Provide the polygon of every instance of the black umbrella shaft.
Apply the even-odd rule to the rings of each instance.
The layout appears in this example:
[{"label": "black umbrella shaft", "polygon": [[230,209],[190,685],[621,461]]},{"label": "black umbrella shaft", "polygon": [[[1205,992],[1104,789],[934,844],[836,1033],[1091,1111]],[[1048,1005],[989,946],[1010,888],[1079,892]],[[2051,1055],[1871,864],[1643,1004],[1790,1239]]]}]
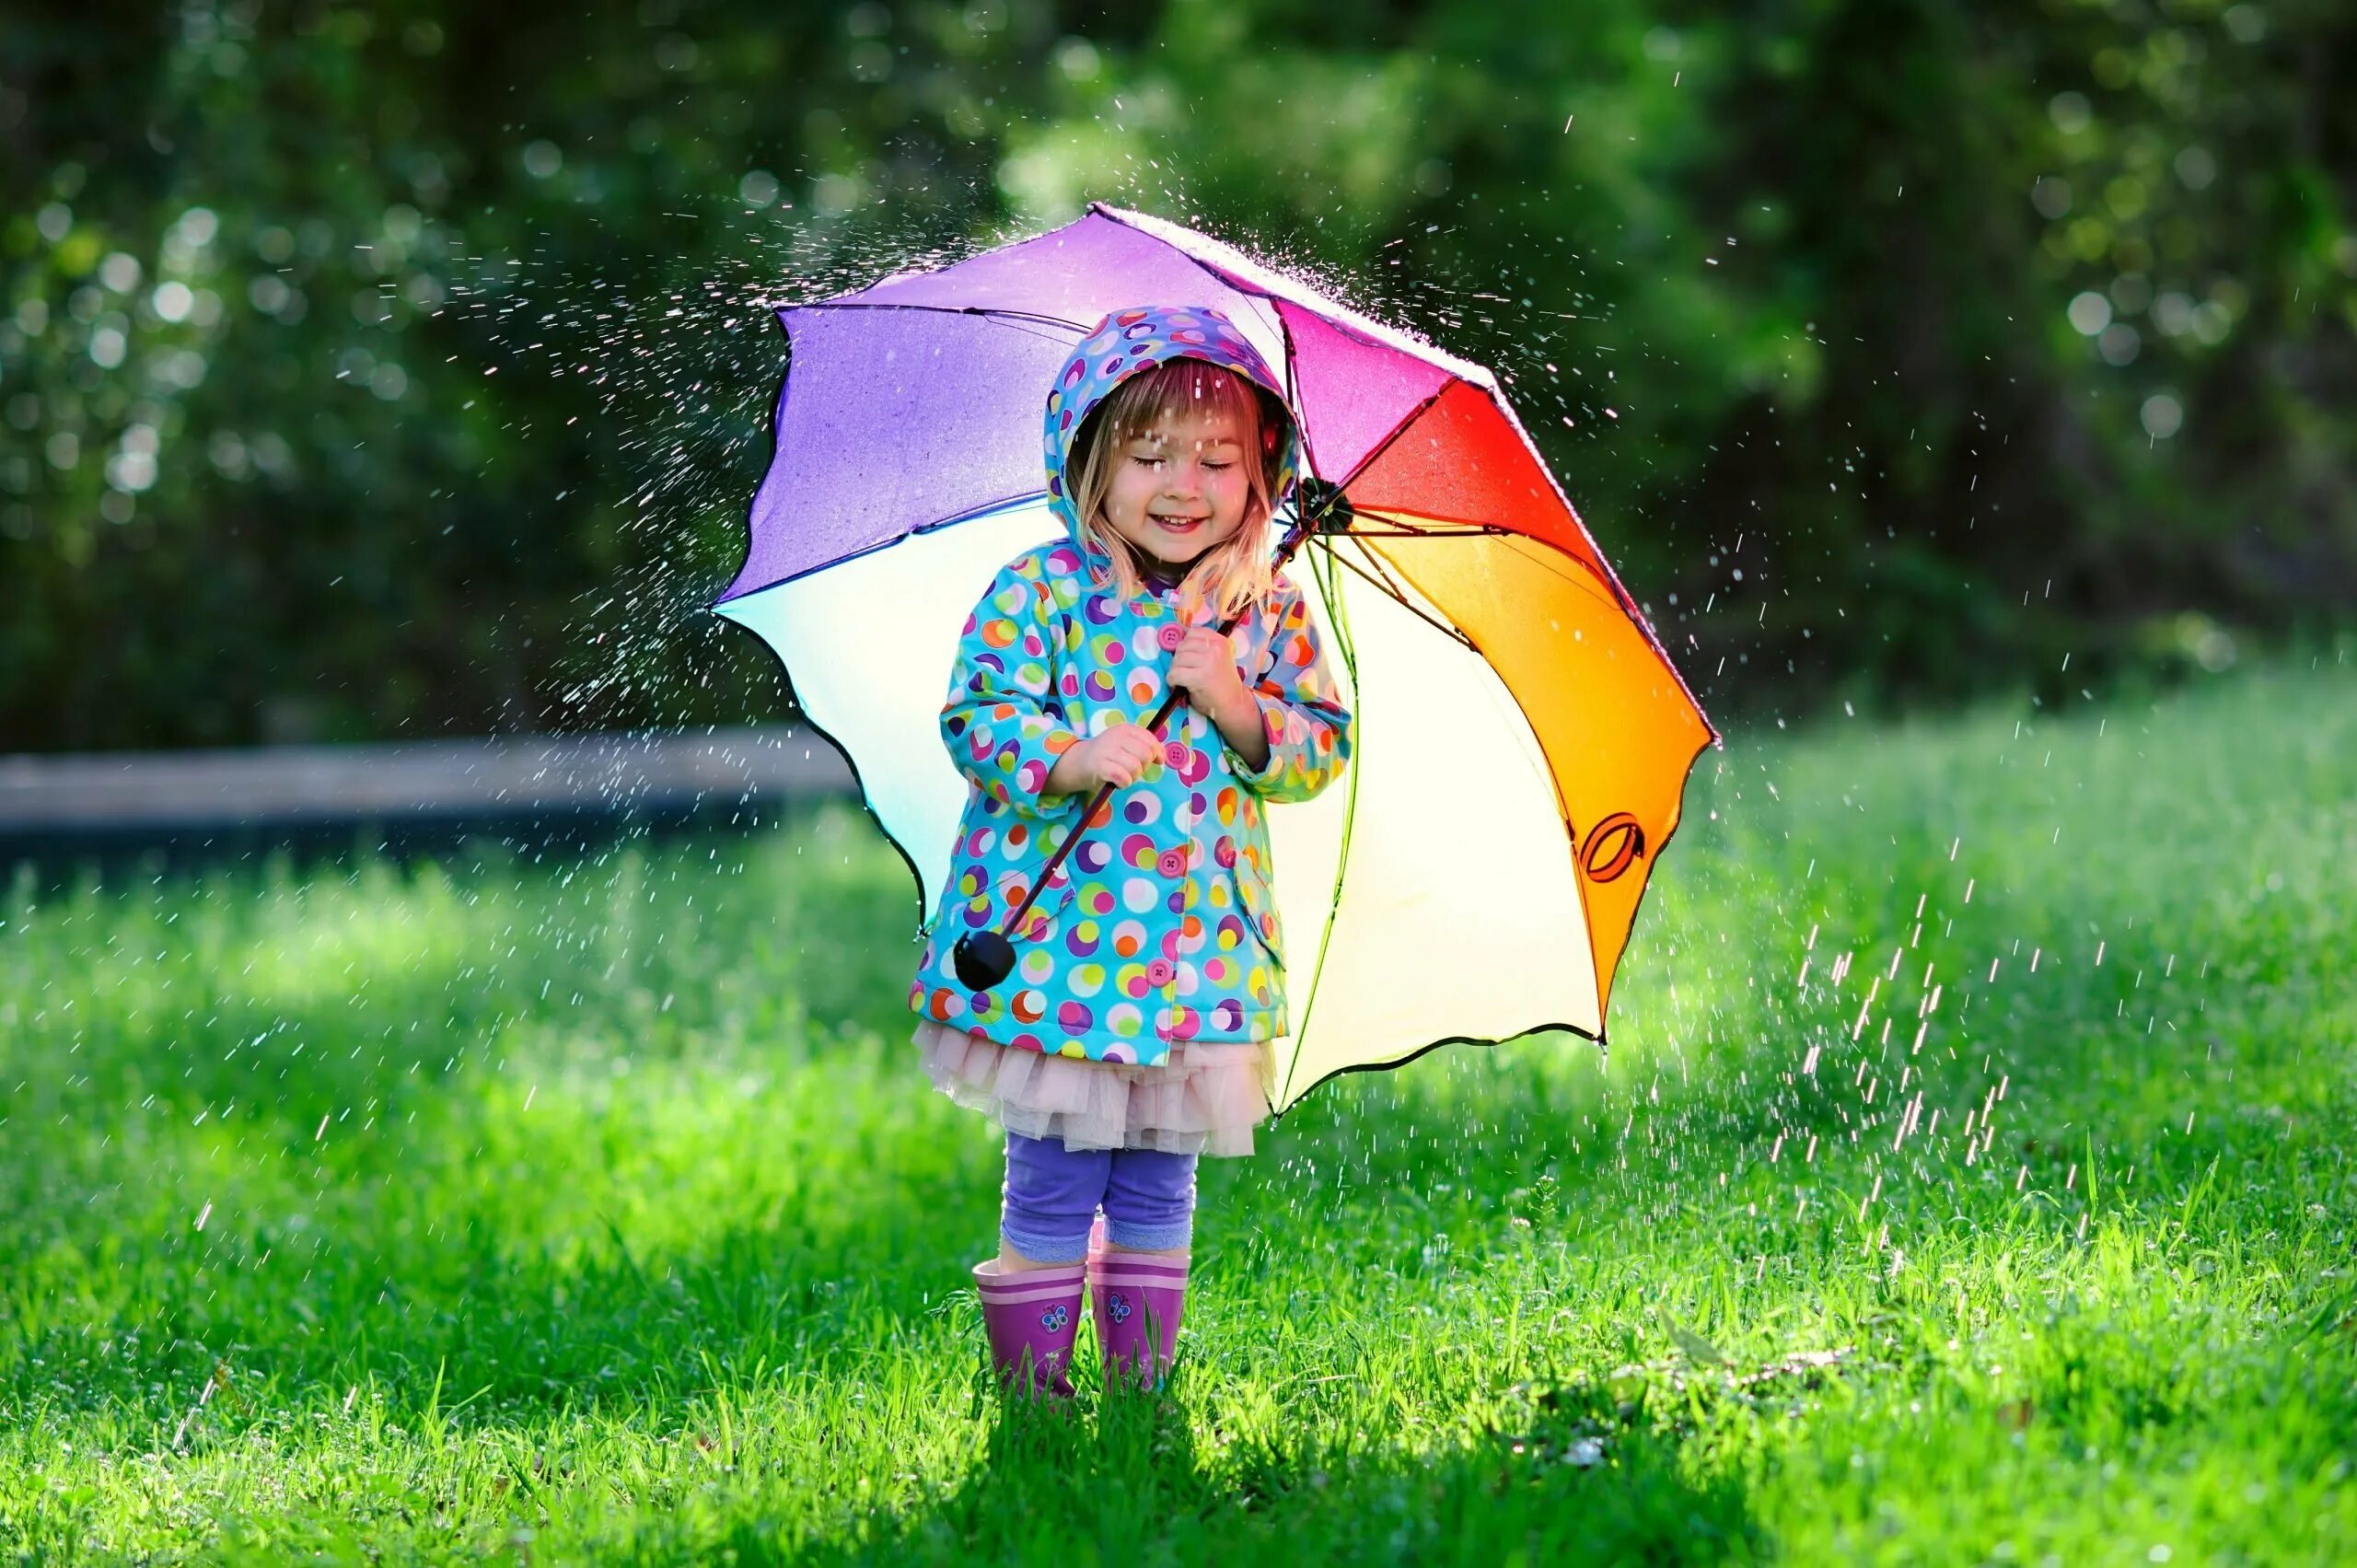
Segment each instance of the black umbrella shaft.
[{"label": "black umbrella shaft", "polygon": [[[1012,940],[1018,927],[1054,875],[1079,842],[1088,823],[1107,803],[1118,786],[1109,783],[1100,785],[1088,800],[1077,822],[1042,868],[1019,905],[1002,924],[1001,935]],[[1296,523],[1283,538],[1271,559],[1271,572],[1283,567],[1310,531],[1307,523]],[[1156,736],[1187,694],[1182,689],[1173,687],[1144,727]],[[1223,637],[1232,633],[1246,614],[1241,610],[1226,618],[1216,629]]]}]

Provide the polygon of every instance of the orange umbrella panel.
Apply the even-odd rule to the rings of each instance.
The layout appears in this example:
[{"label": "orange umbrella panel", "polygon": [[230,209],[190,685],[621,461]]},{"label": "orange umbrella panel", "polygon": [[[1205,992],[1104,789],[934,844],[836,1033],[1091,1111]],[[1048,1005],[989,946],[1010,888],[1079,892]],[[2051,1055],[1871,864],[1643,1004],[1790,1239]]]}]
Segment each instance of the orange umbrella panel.
[{"label": "orange umbrella panel", "polygon": [[1295,1036],[1273,1053],[1271,1099],[1281,1110],[1336,1072],[1395,1065],[1446,1040],[1492,1041],[1551,1028],[1603,1039],[1607,993],[1655,857],[1677,824],[1681,785],[1711,733],[1642,626],[1579,561],[1532,539],[1358,510],[1351,534],[1321,537],[1304,558],[1318,581],[1314,608],[1341,662],[1357,732],[1353,761],[1341,787],[1271,814],[1279,905],[1286,911]]},{"label": "orange umbrella panel", "polygon": [[1581,885],[1598,987],[1606,1000],[1653,862],[1678,825],[1683,787],[1693,761],[1714,738],[1701,714],[1645,629],[1584,561],[1550,544],[1514,533],[1413,532],[1420,519],[1395,517],[1399,532],[1364,540],[1369,554],[1486,658],[1516,701],[1544,755]]}]

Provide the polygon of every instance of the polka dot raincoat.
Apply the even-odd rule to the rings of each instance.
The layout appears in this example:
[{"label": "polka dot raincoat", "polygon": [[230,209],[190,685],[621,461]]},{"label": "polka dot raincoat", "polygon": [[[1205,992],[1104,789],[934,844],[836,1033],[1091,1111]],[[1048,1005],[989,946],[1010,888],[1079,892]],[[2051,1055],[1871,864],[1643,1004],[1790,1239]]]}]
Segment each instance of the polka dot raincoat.
[{"label": "polka dot raincoat", "polygon": [[[910,993],[915,1012],[1008,1047],[1110,1063],[1158,1064],[1175,1042],[1253,1042],[1285,1035],[1284,942],[1272,895],[1266,806],[1314,796],[1340,775],[1351,753],[1351,725],[1299,589],[1280,574],[1274,592],[1229,635],[1238,664],[1258,701],[1271,754],[1257,772],[1234,754],[1209,719],[1182,704],[1165,727],[1163,754],[1085,827],[1078,819],[1086,796],[1041,794],[1055,758],[1080,739],[1120,723],[1144,724],[1167,694],[1161,670],[1188,626],[1217,624],[1209,606],[1185,611],[1176,589],[1121,598],[1104,552],[1081,536],[1061,483],[1074,430],[1120,378],[1171,357],[1205,358],[1278,390],[1264,363],[1216,311],[1146,309],[1114,313],[1075,353],[1048,405],[1049,491],[1071,534],[1021,553],[998,572],[964,625],[940,731],[970,789],[942,904]],[[958,979],[949,956],[958,935],[1001,923],[1023,900],[1049,857],[1075,830],[1082,841],[1047,885],[1015,939],[1016,968],[998,987],[976,993]]]}]

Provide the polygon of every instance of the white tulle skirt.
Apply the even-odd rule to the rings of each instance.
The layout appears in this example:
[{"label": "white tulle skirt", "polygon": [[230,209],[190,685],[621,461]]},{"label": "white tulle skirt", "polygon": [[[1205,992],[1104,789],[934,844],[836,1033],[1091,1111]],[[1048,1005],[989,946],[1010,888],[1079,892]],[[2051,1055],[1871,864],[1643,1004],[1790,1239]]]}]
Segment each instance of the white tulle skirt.
[{"label": "white tulle skirt", "polygon": [[1059,1138],[1070,1149],[1139,1148],[1224,1157],[1252,1154],[1254,1128],[1269,1114],[1265,1088],[1269,1047],[1259,1043],[1174,1043],[1165,1063],[1150,1066],[1091,1062],[1012,1048],[930,1020],[922,1020],[913,1035],[924,1071],[936,1088],[958,1103],[990,1116],[1008,1130],[1032,1138]]}]

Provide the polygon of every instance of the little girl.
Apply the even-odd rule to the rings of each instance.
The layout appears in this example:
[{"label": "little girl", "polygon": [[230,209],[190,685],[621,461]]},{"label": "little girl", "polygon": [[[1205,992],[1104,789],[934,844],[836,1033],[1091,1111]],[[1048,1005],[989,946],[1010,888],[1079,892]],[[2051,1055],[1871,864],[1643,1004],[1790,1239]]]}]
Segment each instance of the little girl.
[{"label": "little girl", "polygon": [[[1206,308],[1117,310],[1079,344],[1048,394],[1045,434],[1049,495],[1070,537],[1029,549],[1001,569],[966,622],[940,729],[970,788],[944,900],[911,993],[923,1063],[937,1088],[1005,1127],[1005,1172],[998,1256],[974,1268],[994,1366],[1009,1386],[1068,1397],[1067,1367],[1086,1283],[1110,1385],[1131,1379],[1157,1386],[1173,1355],[1186,1284],[1197,1155],[1246,1156],[1265,1110],[1268,1043],[1289,1029],[1263,803],[1307,799],[1330,783],[1348,761],[1352,730],[1298,588],[1270,569],[1269,521],[1297,471],[1295,432],[1276,377],[1226,318]],[[951,955],[959,935],[997,927],[1021,904],[1051,854],[1075,830],[1082,838],[1013,935],[1016,970],[989,991],[961,982]],[[1186,694],[1161,734],[1142,727],[1171,689]],[[1086,799],[1102,784],[1116,786],[1108,808],[1079,822]]]}]

